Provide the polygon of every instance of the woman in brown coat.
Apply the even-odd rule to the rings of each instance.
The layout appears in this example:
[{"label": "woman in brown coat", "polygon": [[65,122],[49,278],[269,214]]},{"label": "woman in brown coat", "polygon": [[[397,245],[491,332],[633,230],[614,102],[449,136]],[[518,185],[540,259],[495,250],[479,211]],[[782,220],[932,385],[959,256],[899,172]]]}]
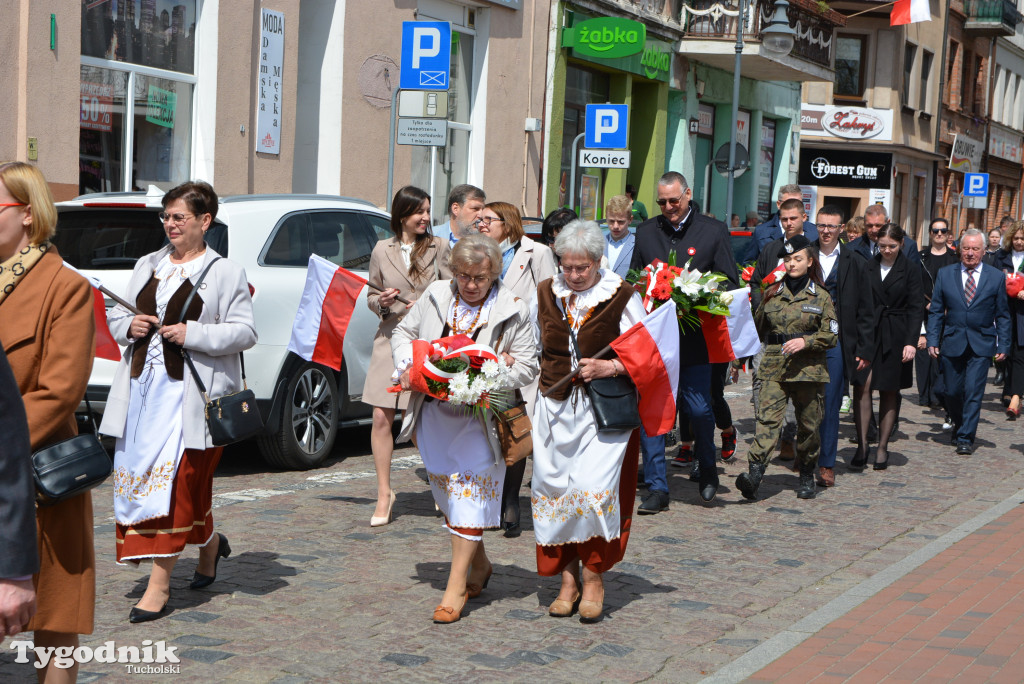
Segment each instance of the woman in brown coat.
[{"label": "woman in brown coat", "polygon": [[372,252],[369,268],[369,282],[384,289],[380,292],[371,288],[367,296],[368,307],[381,318],[374,342],[369,368],[364,385],[362,400],[373,407],[371,442],[378,487],[376,508],[370,522],[371,527],[391,523],[395,495],[390,482],[390,466],[394,443],[391,431],[396,412],[407,408],[409,394],[388,393],[394,368],[391,347],[392,334],[411,306],[397,301],[399,295],[413,303],[433,281],[452,278],[448,262],[448,241],[431,235],[430,228],[430,201],[426,191],[407,185],[397,192],[392,203],[391,227],[396,237],[378,242]]},{"label": "woman in brown coat", "polygon": [[[0,165],[0,339],[21,392],[28,419],[32,452],[78,434],[74,414],[85,392],[93,360],[95,328],[91,287],[85,279],[66,267],[50,240],[56,229],[57,213],[46,181],[35,167],[19,162]],[[54,505],[36,509],[41,571],[33,577],[38,599],[38,611],[26,628],[33,631],[36,647],[78,647],[78,634],[92,634],[95,596],[95,566],[91,496],[88,492]],[[52,659],[39,675],[44,682],[75,681],[79,665],[59,670]]]}]

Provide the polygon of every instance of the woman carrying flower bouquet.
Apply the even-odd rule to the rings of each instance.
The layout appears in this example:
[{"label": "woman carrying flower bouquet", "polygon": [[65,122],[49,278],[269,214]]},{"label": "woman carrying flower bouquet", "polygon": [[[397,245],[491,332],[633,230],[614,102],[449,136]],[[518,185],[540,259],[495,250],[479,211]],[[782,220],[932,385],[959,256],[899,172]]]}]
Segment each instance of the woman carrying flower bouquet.
[{"label": "woman carrying flower bouquet", "polygon": [[1009,420],[1014,420],[1020,415],[1022,394],[1024,396],[1024,291],[1021,287],[1020,279],[1024,274],[1024,221],[1015,221],[1007,230],[1003,238],[1002,248],[997,253],[993,265],[1007,273],[1007,291],[1012,324],[1011,325],[1013,342],[1007,362],[1006,386],[1002,393],[1011,397],[1006,413]]},{"label": "woman carrying flower bouquet", "polygon": [[802,234],[785,240],[782,253],[786,273],[780,282],[771,284],[764,292],[764,297],[754,316],[758,333],[764,345],[764,354],[758,372],[762,380],[756,417],[756,435],[748,453],[748,472],[740,474],[735,481],[744,498],[754,500],[768,461],[780,438],[787,402],[793,401],[797,420],[796,461],[799,465],[800,483],[797,496],[803,499],[815,498],[814,472],[820,445],[819,431],[825,384],[828,380],[825,351],[837,344],[838,326],[830,294],[820,280],[816,254],[809,240]]},{"label": "woman carrying flower bouquet", "polygon": [[613,271],[599,268],[604,249],[604,236],[595,222],[579,220],[569,223],[555,239],[554,250],[561,260],[562,272],[540,284],[536,302],[541,348],[540,390],[534,414],[532,496],[538,572],[541,576],[561,576],[561,588],[548,613],[555,617],[570,617],[578,606],[582,621],[597,621],[603,610],[604,589],[602,574],[622,559],[627,544],[634,499],[639,442],[638,431],[598,432],[588,396],[580,383],[568,384],[543,397],[561,378],[579,367],[579,379],[585,382],[626,372],[620,359],[591,357],[645,316],[640,296]]},{"label": "woman carrying flower bouquet", "polygon": [[[438,624],[458,621],[467,599],[479,595],[490,579],[492,568],[484,550],[482,530],[499,528],[501,495],[506,468],[496,434],[493,413],[451,404],[420,392],[413,392],[397,442],[409,441],[414,432],[435,500],[451,535],[452,559],[446,591],[432,618]],[[453,279],[432,283],[397,327],[391,341],[398,380],[403,390],[412,389],[413,340],[433,341],[461,334],[494,350],[508,369],[509,389],[526,387],[538,373],[537,348],[528,306],[500,282],[502,259],[498,244],[486,235],[472,234],[459,239],[448,256]],[[450,383],[454,395],[456,379]]]}]

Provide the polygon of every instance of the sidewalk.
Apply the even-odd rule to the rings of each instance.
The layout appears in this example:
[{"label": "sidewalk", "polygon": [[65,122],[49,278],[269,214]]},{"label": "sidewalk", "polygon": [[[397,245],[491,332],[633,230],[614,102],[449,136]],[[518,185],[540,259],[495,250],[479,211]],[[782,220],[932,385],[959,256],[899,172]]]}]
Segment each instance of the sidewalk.
[{"label": "sidewalk", "polygon": [[956,680],[971,682],[1021,682],[1024,669],[1024,544],[1024,508],[1019,501],[1006,513],[979,528],[834,621],[749,678],[749,682],[831,682],[854,681],[933,682]]}]

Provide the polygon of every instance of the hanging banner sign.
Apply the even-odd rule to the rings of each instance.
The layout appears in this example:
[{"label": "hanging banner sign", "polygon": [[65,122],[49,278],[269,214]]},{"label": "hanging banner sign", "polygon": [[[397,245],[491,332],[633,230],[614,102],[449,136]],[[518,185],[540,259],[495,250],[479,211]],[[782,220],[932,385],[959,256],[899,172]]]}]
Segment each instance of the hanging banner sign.
[{"label": "hanging banner sign", "polygon": [[259,86],[257,104],[257,151],[272,154],[280,154],[282,95],[282,82],[284,43],[284,13],[262,8],[261,20],[259,74]]},{"label": "hanging banner sign", "polygon": [[956,134],[948,164],[948,169],[964,173],[979,172],[984,143],[961,134]]},{"label": "hanging banner sign", "polygon": [[801,119],[800,128],[802,137],[837,138],[853,140],[870,140],[882,142],[891,142],[893,133],[893,114],[891,110],[846,106],[820,106],[803,104],[801,108]]}]

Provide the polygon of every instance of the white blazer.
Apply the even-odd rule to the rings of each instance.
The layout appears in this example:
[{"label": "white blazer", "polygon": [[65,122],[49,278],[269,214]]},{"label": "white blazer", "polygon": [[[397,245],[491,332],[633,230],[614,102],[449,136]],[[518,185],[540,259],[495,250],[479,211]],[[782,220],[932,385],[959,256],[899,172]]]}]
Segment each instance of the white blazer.
[{"label": "white blazer", "polygon": [[518,297],[528,302],[536,297],[537,288],[540,282],[555,275],[558,270],[553,252],[550,248],[524,236],[502,281]]}]

